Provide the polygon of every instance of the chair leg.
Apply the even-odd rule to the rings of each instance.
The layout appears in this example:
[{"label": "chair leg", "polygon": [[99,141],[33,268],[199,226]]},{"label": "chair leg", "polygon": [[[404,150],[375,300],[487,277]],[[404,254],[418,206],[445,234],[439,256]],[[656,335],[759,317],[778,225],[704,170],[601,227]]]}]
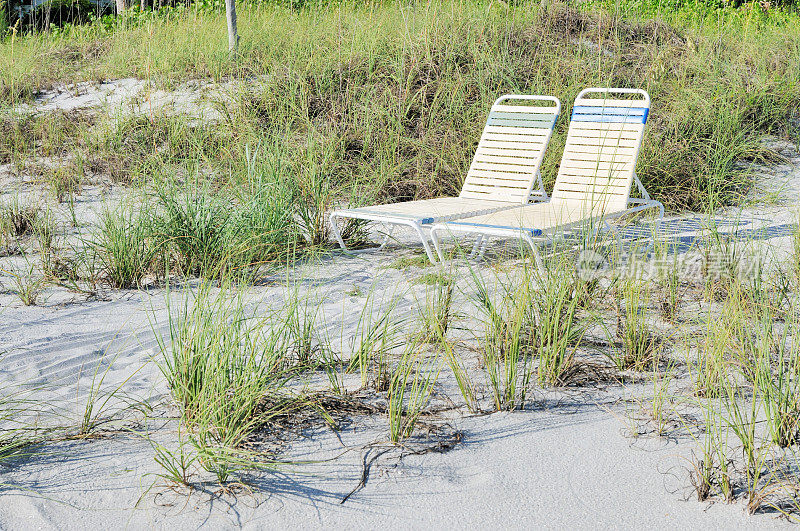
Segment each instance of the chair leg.
[{"label": "chair leg", "polygon": [[439,237],[439,232],[440,228],[436,226],[431,228],[430,235],[432,242],[437,254],[440,261],[444,262],[444,255]]},{"label": "chair leg", "polygon": [[664,215],[664,208],[663,204],[658,202],[659,213],[658,217],[655,222],[655,227],[656,237],[660,237],[662,223]]},{"label": "chair leg", "polygon": [[484,237],[477,256],[478,260],[483,258],[487,248],[487,246],[489,242],[489,238],[488,237]]},{"label": "chair leg", "polygon": [[[382,244],[377,249],[351,250],[347,248],[337,224],[338,215],[333,211],[330,215],[330,225],[335,238],[341,247],[345,252],[353,254],[357,253],[382,250],[388,242],[394,230],[398,224],[407,226],[415,231],[419,237],[425,251],[429,259],[432,263],[436,263],[436,256],[427,238],[424,233],[420,224],[414,221],[402,222],[389,222],[383,221],[384,224],[390,226]],[[434,245],[438,244],[435,239]]]},{"label": "chair leg", "polygon": [[661,237],[661,226],[664,215],[664,205],[658,201],[656,205],[659,210],[658,216],[654,223],[654,233],[653,238],[648,248],[648,253],[655,251],[655,246],[656,240]]},{"label": "chair leg", "polygon": [[[411,227],[418,235],[425,251],[430,261],[435,264],[437,262],[436,255],[433,250],[419,223],[413,222],[408,222],[407,226]],[[438,246],[437,248],[437,253],[441,252]],[[436,241],[434,239],[434,245],[436,245]]]},{"label": "chair leg", "polygon": [[395,228],[395,224],[390,224],[388,228],[388,231],[385,236],[382,243],[381,244],[375,251],[381,251],[387,244]]},{"label": "chair leg", "polygon": [[387,244],[395,228],[395,224],[388,224],[388,231],[379,247],[357,250],[348,249],[344,241],[338,226],[337,220],[340,217],[335,213],[331,213],[329,218],[332,231],[335,238],[343,251],[348,254],[357,254],[382,250]]},{"label": "chair leg", "polygon": [[329,219],[332,231],[337,241],[342,249],[347,252],[348,250],[339,230],[337,222],[338,217],[336,213],[332,212],[330,215]]},{"label": "chair leg", "polygon": [[526,233],[524,233],[523,236],[524,241],[529,245],[532,251],[535,262],[540,275],[544,276],[546,272],[537,246],[533,239]]},{"label": "chair leg", "polygon": [[538,189],[536,190],[537,194],[536,197],[541,201],[545,202],[549,200],[549,197],[545,189],[540,171],[537,171],[537,179],[536,183],[538,184]]},{"label": "chair leg", "polygon": [[468,257],[470,259],[474,259],[477,255],[480,247],[484,239],[484,235],[478,235],[474,244],[471,252]]}]

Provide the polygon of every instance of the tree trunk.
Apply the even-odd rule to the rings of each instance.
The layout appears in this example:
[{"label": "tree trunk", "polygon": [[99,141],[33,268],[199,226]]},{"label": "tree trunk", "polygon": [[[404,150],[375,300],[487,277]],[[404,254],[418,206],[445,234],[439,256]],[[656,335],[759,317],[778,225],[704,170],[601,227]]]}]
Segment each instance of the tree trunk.
[{"label": "tree trunk", "polygon": [[124,13],[125,7],[125,0],[115,0],[116,10],[117,17]]},{"label": "tree trunk", "polygon": [[237,20],[235,4],[235,0],[225,0],[229,47],[230,53],[235,53],[238,47],[239,36],[237,30]]}]

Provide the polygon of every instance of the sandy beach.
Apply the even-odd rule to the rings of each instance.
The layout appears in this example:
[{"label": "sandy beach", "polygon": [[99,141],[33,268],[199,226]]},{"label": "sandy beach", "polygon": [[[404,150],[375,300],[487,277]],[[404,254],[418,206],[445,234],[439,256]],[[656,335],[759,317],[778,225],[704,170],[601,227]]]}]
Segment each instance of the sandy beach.
[{"label": "sandy beach", "polygon": [[[800,156],[796,88],[796,13],[762,5],[704,6],[604,11],[602,5],[404,2],[310,8],[268,3],[242,8],[240,49],[224,49],[222,7],[164,7],[130,17],[107,17],[45,33],[0,27],[0,122],[0,529],[416,529],[777,528],[800,522]],[[473,240],[445,238],[442,259],[432,264],[414,232],[397,229],[379,250],[385,226],[344,221],[339,226],[355,253],[341,251],[329,222],[332,210],[459,195],[466,174],[479,192],[531,195],[522,178],[545,181],[576,214],[603,180],[602,198],[620,202],[610,214],[630,214],[607,224],[605,207],[541,243],[542,265],[519,240],[494,238],[470,256]],[[533,110],[492,105],[505,92],[557,94],[560,102]],[[648,90],[616,92],[618,99],[582,99],[582,89],[597,83]],[[628,209],[640,204],[667,208],[664,219]],[[537,225],[515,235],[543,235]]]}]

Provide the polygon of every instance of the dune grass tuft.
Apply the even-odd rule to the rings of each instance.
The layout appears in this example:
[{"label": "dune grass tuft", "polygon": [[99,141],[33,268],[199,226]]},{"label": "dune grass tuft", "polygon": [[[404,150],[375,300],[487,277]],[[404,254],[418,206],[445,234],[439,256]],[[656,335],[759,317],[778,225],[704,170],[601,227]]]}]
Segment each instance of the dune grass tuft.
[{"label": "dune grass tuft", "polygon": [[244,448],[243,444],[255,429],[299,400],[285,389],[286,383],[296,371],[288,358],[288,336],[285,320],[272,311],[261,317],[250,316],[241,290],[236,290],[227,283],[218,291],[204,283],[197,292],[187,291],[177,307],[171,305],[169,316],[169,337],[159,337],[159,366],[167,381],[173,398],[181,411],[181,420],[188,429],[200,463],[224,485],[238,470],[262,467],[269,460]]},{"label": "dune grass tuft", "polygon": [[88,244],[90,251],[95,255],[99,276],[115,288],[122,289],[140,287],[146,276],[152,273],[159,250],[159,244],[151,221],[144,212],[142,207],[129,202],[118,206],[115,210],[105,210],[100,217],[99,229],[92,240]]}]

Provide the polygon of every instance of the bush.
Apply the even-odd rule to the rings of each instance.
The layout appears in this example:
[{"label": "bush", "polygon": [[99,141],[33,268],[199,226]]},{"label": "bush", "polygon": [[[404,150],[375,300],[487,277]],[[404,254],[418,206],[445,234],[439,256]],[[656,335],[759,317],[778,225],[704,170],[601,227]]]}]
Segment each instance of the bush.
[{"label": "bush", "polygon": [[92,15],[98,16],[108,12],[109,8],[88,0],[50,0],[36,7],[27,15],[23,19],[23,29],[45,30],[51,27],[59,27],[69,24],[83,24],[89,21]]}]

